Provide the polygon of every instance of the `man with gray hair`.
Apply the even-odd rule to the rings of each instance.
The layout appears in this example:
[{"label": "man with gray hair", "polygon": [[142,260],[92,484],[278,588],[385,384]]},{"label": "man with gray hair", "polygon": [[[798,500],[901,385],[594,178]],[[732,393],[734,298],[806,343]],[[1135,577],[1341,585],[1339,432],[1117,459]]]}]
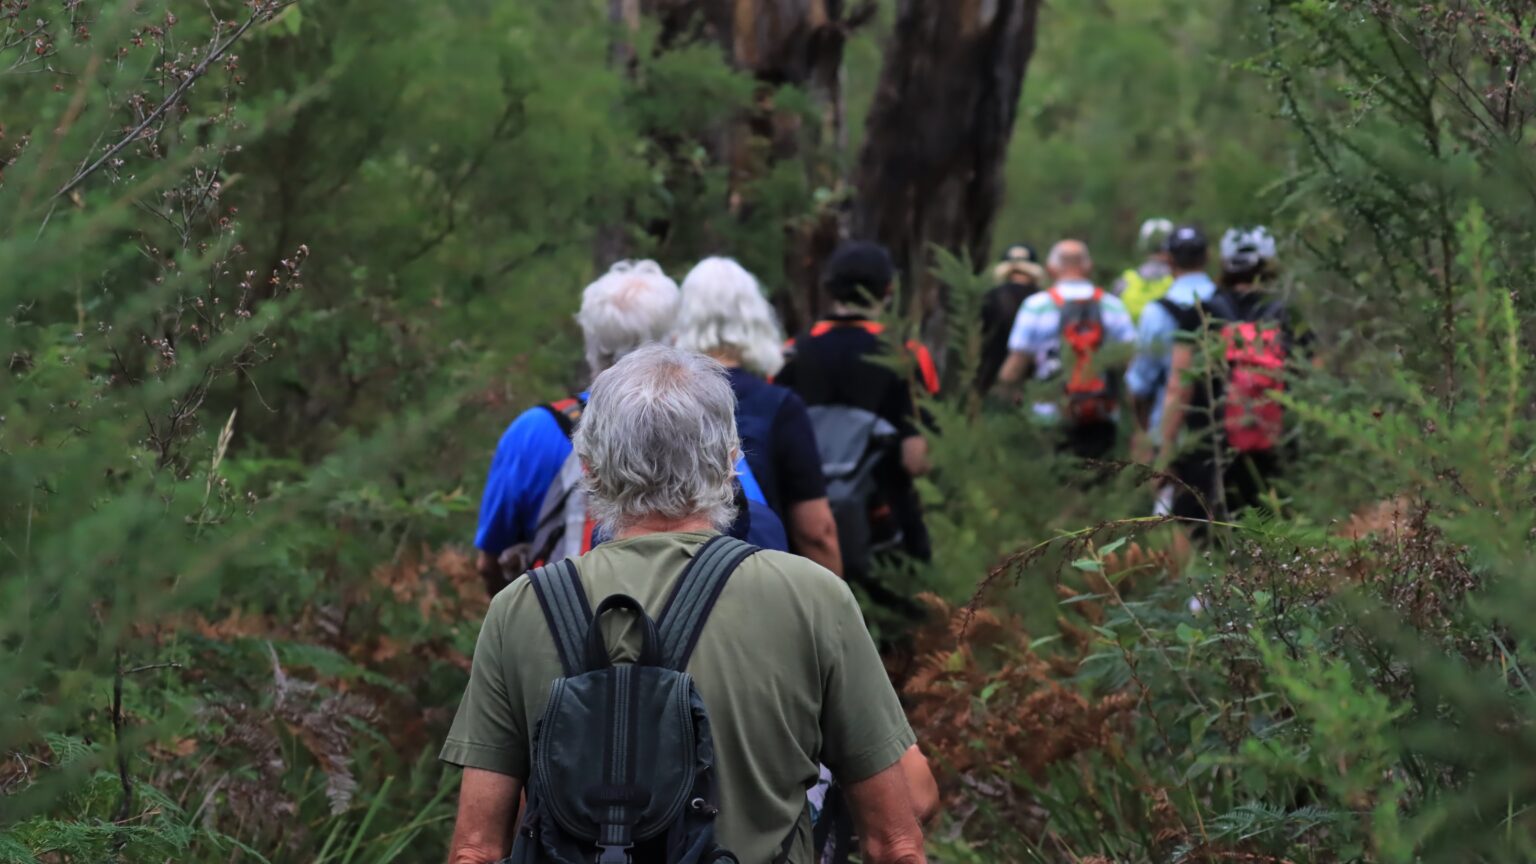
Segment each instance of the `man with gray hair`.
[{"label": "man with gray hair", "polygon": [[1076,240],[1062,240],[1051,249],[1046,266],[1055,283],[1049,290],[1028,297],[1016,316],[1007,344],[1010,354],[998,377],[1009,386],[1031,371],[1036,381],[1062,380],[1063,393],[1036,402],[1032,409],[1039,422],[1060,429],[1062,449],[1082,458],[1101,459],[1117,444],[1120,394],[1119,376],[1106,369],[1106,355],[1113,355],[1114,346],[1130,346],[1137,332],[1123,301],[1091,283],[1093,263],[1086,244]]},{"label": "man with gray hair", "polygon": [[[585,402],[585,393],[527,410],[512,422],[499,441],[484,490],[475,545],[479,549],[478,568],[492,595],[507,584],[506,572],[519,573],[534,564],[579,554],[589,546],[590,534],[579,464],[570,458],[572,434]],[[666,336],[681,304],[679,287],[652,261],[620,261],[585,289],[576,319],[583,332],[586,359],[591,375],[595,377],[627,353]]]},{"label": "man with gray hair", "polygon": [[[806,795],[823,761],[844,779],[864,847],[864,860],[876,864],[923,864],[923,843],[899,760],[915,741],[848,586],[825,569],[801,557],[758,550],[742,558],[715,593],[686,666],[706,707],[713,740],[718,813],[713,816],[715,839],[745,864],[814,862]],[[575,439],[593,512],[614,538],[562,566],[588,599],[626,595],[653,618],[660,614],[685,572],[733,515],[732,479],[739,452],[733,392],[723,367],[709,357],[655,344],[634,351],[596,378]],[[537,747],[555,747],[567,753],[602,743],[554,741],[549,725],[534,735],[562,669],[561,652],[541,605],[545,588],[524,576],[494,598],[477,643],[469,682],[441,758],[465,768],[450,864],[490,864],[510,853],[516,809]],[[641,616],[632,613],[622,626],[606,625],[608,662],[642,660],[648,644]]]}]

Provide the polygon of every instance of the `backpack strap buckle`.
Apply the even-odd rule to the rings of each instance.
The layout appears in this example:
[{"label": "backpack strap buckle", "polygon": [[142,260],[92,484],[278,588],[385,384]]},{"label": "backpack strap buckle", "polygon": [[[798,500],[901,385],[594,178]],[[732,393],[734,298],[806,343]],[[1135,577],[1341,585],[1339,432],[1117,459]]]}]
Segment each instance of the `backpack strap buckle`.
[{"label": "backpack strap buckle", "polygon": [[[631,864],[633,844],[633,822],[604,821],[600,822],[597,840],[599,853],[596,859],[597,864]],[[610,813],[609,818],[629,819],[639,814],[623,813]]]},{"label": "backpack strap buckle", "polygon": [[613,846],[609,845],[599,845],[600,851],[596,859],[596,864],[631,864],[632,857],[630,853],[632,845]]}]

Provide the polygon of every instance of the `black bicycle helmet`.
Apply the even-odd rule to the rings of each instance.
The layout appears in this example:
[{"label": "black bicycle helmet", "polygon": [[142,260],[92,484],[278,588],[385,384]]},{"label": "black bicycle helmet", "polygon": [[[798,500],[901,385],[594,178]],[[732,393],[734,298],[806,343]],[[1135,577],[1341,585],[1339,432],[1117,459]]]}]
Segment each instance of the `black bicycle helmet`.
[{"label": "black bicycle helmet", "polygon": [[1186,269],[1195,269],[1205,265],[1208,258],[1208,239],[1198,227],[1191,225],[1183,225],[1178,227],[1168,236],[1166,249],[1174,266]]}]

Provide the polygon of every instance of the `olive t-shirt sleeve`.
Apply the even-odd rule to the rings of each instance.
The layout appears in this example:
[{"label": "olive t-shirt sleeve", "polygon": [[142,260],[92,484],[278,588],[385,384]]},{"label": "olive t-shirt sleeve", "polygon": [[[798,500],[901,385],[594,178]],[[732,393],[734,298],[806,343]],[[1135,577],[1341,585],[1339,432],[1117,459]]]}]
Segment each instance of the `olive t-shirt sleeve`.
[{"label": "olive t-shirt sleeve", "polygon": [[915,736],[908,723],[855,600],[846,583],[838,582],[834,587],[837,593],[833,606],[833,621],[821,631],[831,644],[822,645],[823,667],[822,760],[844,785],[867,779],[894,765],[915,742]]},{"label": "olive t-shirt sleeve", "polygon": [[520,681],[515,665],[506,663],[507,624],[511,619],[511,609],[530,588],[525,577],[500,592],[492,602],[476,644],[468,684],[439,758],[453,765],[483,769],[524,779],[528,776],[529,746]]}]

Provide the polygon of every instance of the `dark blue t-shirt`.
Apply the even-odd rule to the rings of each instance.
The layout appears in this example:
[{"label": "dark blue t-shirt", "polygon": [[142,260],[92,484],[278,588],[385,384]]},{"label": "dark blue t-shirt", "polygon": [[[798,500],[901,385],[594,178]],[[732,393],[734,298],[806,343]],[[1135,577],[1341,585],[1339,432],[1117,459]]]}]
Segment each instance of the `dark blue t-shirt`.
[{"label": "dark blue t-shirt", "polygon": [[728,369],[731,384],[737,398],[737,423],[744,455],[770,506],[783,517],[795,503],[826,497],[826,486],[814,432],[804,402],[793,391],[766,382],[754,374],[738,368]]}]

